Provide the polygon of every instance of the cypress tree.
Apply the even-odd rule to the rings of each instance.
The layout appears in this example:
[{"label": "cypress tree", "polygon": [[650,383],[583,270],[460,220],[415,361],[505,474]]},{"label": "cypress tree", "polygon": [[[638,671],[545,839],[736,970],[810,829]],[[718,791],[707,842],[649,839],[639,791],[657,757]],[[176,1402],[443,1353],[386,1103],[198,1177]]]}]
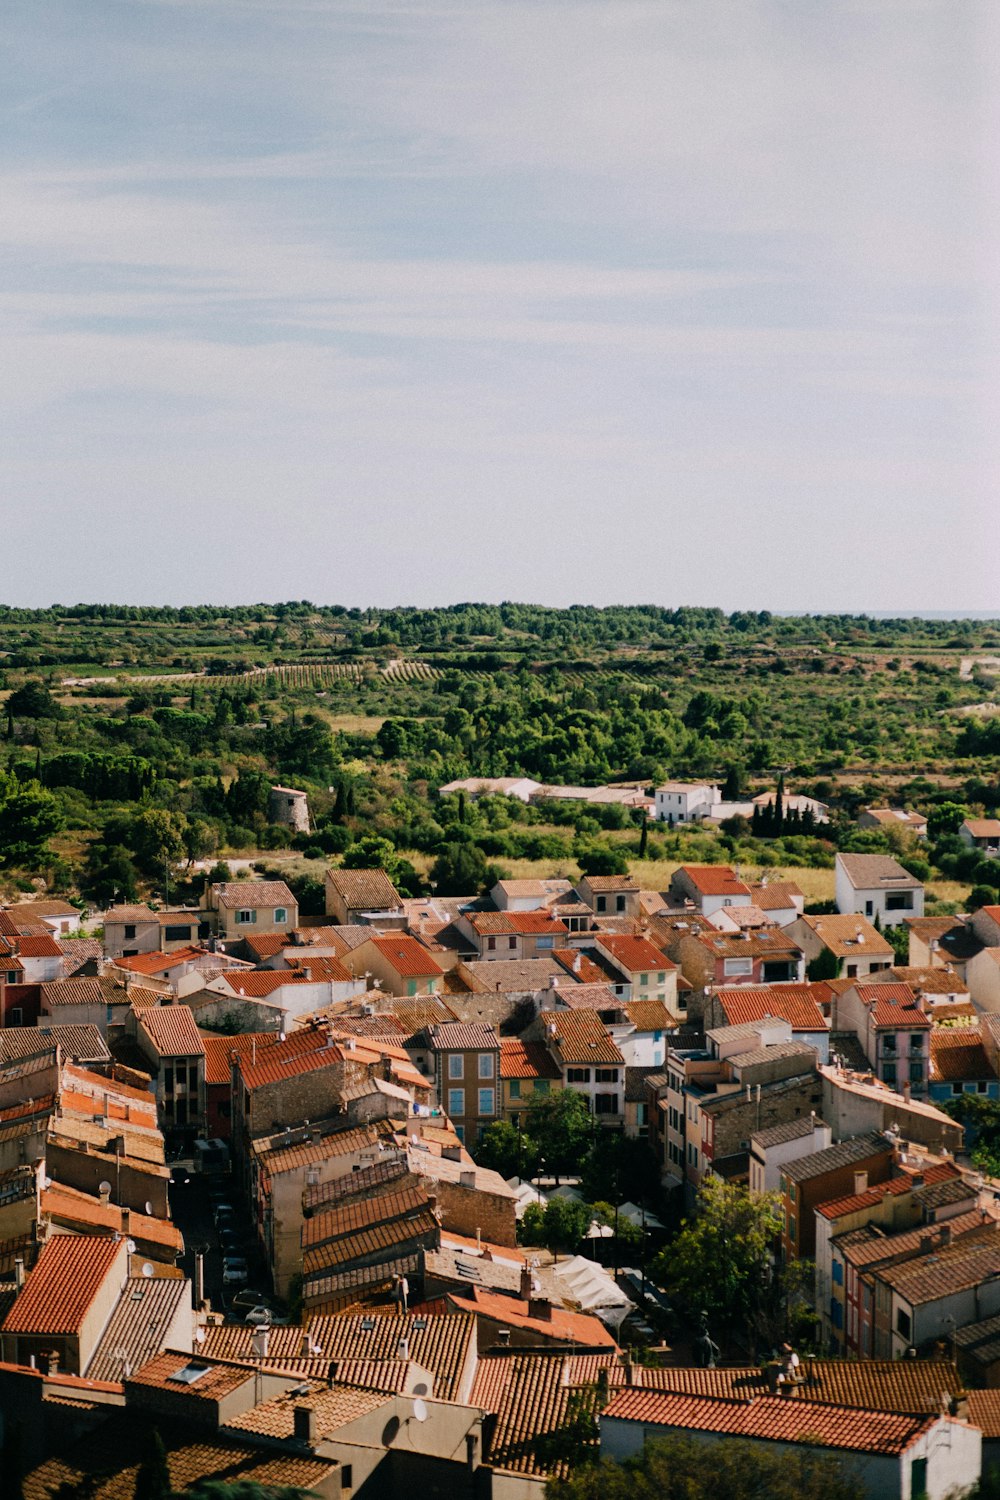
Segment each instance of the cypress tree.
[{"label": "cypress tree", "polygon": [[169,1500],[173,1491],[164,1443],[157,1429],[151,1429],[148,1435],[145,1454],[137,1472],[134,1494],[134,1500]]},{"label": "cypress tree", "polygon": [[782,773],[778,778],[774,808],[774,836],[781,836],[784,824],[784,782]]},{"label": "cypress tree", "polygon": [[648,826],[649,822],[648,818],[644,814],[641,828],[638,852],[638,856],[641,860],[646,857],[648,838]]}]

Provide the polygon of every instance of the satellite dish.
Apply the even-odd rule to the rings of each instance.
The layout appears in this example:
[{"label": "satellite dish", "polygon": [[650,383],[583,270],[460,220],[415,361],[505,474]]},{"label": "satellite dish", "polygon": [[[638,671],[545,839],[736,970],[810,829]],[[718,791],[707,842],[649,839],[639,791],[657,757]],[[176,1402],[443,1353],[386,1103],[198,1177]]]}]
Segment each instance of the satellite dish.
[{"label": "satellite dish", "polygon": [[427,1406],[423,1399],[417,1397],[413,1403],[413,1415],[416,1420],[421,1423],[427,1420],[428,1413]]},{"label": "satellite dish", "polygon": [[137,1249],[136,1242],[130,1238],[127,1242],[127,1247],[129,1255],[134,1255]]},{"label": "satellite dish", "polygon": [[151,1263],[145,1262],[141,1269],[141,1273],[144,1278],[149,1279],[153,1277],[154,1273],[154,1269]]},{"label": "satellite dish", "polygon": [[43,1186],[46,1190],[51,1188],[53,1184],[53,1178],[46,1176],[43,1181]]},{"label": "satellite dish", "polygon": [[111,1193],[111,1184],[106,1179],[99,1184],[99,1193]]},{"label": "satellite dish", "polygon": [[148,1217],[153,1215],[153,1206],[150,1200],[146,1200],[145,1205],[145,1213]]},{"label": "satellite dish", "polygon": [[195,1338],[200,1347],[205,1341],[205,1330],[203,1326],[199,1326],[195,1332]]}]

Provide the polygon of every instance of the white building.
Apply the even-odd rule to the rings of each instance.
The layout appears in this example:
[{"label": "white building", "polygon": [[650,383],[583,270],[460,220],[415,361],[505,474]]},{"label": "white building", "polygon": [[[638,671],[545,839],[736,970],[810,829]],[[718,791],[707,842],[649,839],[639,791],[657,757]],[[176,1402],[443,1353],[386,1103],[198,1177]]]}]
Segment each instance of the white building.
[{"label": "white building", "polygon": [[924,910],[924,888],[922,882],[912,875],[893,857],[885,855],[849,854],[837,853],[835,865],[835,895],[838,912],[845,914],[861,914],[873,922],[878,917],[882,927],[902,924],[907,918],[922,917]]},{"label": "white building", "polygon": [[715,816],[713,809],[720,801],[719,786],[703,784],[689,784],[677,782],[668,782],[656,788],[654,798],[654,816],[657,821],[665,822],[671,825],[696,821]]}]

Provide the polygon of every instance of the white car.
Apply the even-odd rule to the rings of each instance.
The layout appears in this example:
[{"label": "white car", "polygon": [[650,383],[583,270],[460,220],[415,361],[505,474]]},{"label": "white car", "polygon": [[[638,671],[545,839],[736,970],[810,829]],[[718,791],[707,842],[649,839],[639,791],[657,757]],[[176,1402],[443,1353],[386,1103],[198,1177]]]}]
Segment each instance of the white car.
[{"label": "white car", "polygon": [[226,1257],[223,1262],[223,1272],[222,1277],[223,1285],[245,1284],[250,1276],[246,1260],[238,1257]]}]

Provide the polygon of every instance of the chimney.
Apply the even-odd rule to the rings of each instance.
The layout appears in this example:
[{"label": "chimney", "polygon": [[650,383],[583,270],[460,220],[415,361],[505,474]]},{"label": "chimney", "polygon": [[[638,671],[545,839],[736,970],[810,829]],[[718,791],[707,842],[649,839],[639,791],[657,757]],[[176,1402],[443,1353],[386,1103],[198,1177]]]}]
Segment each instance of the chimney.
[{"label": "chimney", "polygon": [[909,1081],[905,1081],[902,1085],[901,1093],[906,1102],[910,1102],[911,1096],[911,1086]]},{"label": "chimney", "polygon": [[946,1223],[941,1226],[941,1245],[946,1246],[951,1245],[953,1238],[953,1230],[951,1224]]},{"label": "chimney", "polygon": [[57,1375],[59,1371],[59,1351],[54,1349],[53,1350],[45,1351],[41,1354],[41,1366],[43,1375],[53,1377]]},{"label": "chimney", "polygon": [[869,1184],[868,1173],[866,1170],[859,1170],[854,1172],[854,1194],[859,1195],[866,1192]]},{"label": "chimney", "polygon": [[476,1174],[474,1169],[462,1170],[459,1175],[459,1186],[466,1189],[474,1190],[476,1187]]},{"label": "chimney", "polygon": [[336,1379],[338,1366],[336,1361],[330,1361],[327,1370],[327,1385],[328,1389],[333,1389]]},{"label": "chimney", "polygon": [[293,1412],[294,1432],[295,1439],[306,1444],[314,1448],[318,1440],[318,1427],[317,1414],[313,1408],[305,1405],[296,1405]]},{"label": "chimney", "polygon": [[102,1206],[107,1206],[110,1202],[111,1189],[110,1184],[101,1184],[99,1188],[99,1193],[100,1201]]},{"label": "chimney", "polygon": [[497,1338],[498,1345],[501,1347],[509,1347],[510,1343],[511,1331],[509,1327],[503,1327],[498,1329]]},{"label": "chimney", "polygon": [[131,1211],[129,1207],[123,1207],[121,1211],[121,1233],[126,1238],[130,1237],[131,1227],[130,1221],[131,1217]]},{"label": "chimney", "polygon": [[530,1302],[532,1291],[532,1276],[530,1266],[526,1263],[521,1267],[519,1293],[522,1300]]},{"label": "chimney", "polygon": [[397,1347],[397,1358],[401,1361],[405,1362],[409,1360],[409,1346],[407,1337],[403,1336],[398,1340]]},{"label": "chimney", "polygon": [[550,1321],[552,1314],[552,1304],[546,1299],[538,1297],[530,1297],[528,1303],[528,1316],[541,1320]]},{"label": "chimney", "polygon": [[626,1350],[622,1355],[622,1366],[624,1378],[624,1384],[626,1388],[631,1388],[634,1383],[634,1378],[633,1365],[630,1351]]},{"label": "chimney", "polygon": [[23,1287],[25,1283],[25,1269],[23,1257],[16,1257],[14,1263],[14,1275],[16,1290],[20,1291]]},{"label": "chimney", "polygon": [[204,1302],[204,1256],[202,1251],[197,1251],[194,1257],[193,1280],[193,1297],[195,1309],[200,1309]]}]

